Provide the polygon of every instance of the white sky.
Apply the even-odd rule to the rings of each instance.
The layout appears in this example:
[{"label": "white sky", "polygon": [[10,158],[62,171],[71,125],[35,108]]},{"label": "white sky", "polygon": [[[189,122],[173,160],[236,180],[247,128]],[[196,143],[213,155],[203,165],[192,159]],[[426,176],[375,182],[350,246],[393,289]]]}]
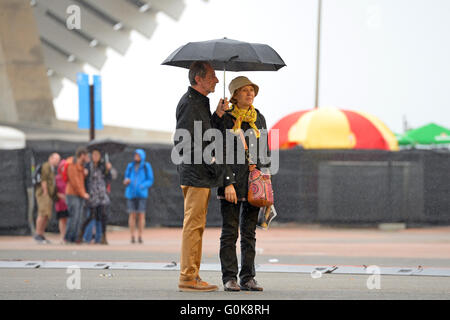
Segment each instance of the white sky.
[{"label": "white sky", "polygon": [[[103,124],[167,131],[173,131],[175,127],[175,111],[177,103],[188,87],[187,69],[159,65],[169,54],[185,43],[226,37],[237,40],[270,44],[288,65],[277,72],[227,73],[226,86],[236,75],[245,75],[260,86],[260,91],[253,104],[265,115],[269,128],[284,116],[295,111],[312,108],[314,104],[315,88],[317,0],[184,0],[187,5],[179,21],[174,21],[163,14],[158,14],[158,27],[150,41],[136,32],[132,32],[132,44],[125,56],[108,49],[108,60],[101,72],[103,83]],[[403,132],[403,115],[411,127],[418,127],[431,121],[450,128],[450,0],[323,0],[322,15],[322,34],[319,106],[334,106],[345,109],[365,111],[378,117],[395,132]],[[57,118],[76,121],[78,117],[77,85],[65,80],[63,92],[54,100]],[[223,92],[223,72],[215,71],[219,81],[214,94],[209,95],[213,112]]]}]

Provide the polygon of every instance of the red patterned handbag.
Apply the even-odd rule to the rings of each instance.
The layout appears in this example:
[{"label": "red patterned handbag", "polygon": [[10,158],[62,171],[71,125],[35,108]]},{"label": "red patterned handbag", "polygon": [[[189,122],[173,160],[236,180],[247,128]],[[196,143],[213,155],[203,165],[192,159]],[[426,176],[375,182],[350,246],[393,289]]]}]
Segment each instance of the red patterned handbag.
[{"label": "red patterned handbag", "polygon": [[247,199],[250,204],[256,207],[268,207],[272,205],[274,201],[273,198],[273,191],[270,176],[269,174],[265,174],[263,173],[255,167],[250,166],[250,170],[248,182],[248,194]]},{"label": "red patterned handbag", "polygon": [[265,174],[260,170],[256,168],[256,165],[252,164],[248,152],[248,147],[241,129],[240,131],[240,137],[245,149],[246,157],[249,162],[249,167],[248,190],[247,200],[252,206],[259,207],[270,207],[274,202],[272,185],[270,177],[270,174]]}]

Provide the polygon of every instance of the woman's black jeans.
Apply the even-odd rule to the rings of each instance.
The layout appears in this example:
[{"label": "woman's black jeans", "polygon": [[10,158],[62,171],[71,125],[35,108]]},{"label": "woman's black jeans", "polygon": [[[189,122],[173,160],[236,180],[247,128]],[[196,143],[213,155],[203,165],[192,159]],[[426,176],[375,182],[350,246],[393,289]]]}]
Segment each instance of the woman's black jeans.
[{"label": "woman's black jeans", "polygon": [[[259,210],[259,208],[252,206],[246,201],[235,204],[221,198],[221,212],[223,220],[222,225],[222,230],[220,240],[220,257],[222,273],[222,280],[224,284],[228,281],[233,279],[237,281],[238,269],[238,262],[236,252],[236,243],[238,236],[238,230],[240,226],[241,246],[241,270],[239,274],[240,284],[244,284],[251,279],[255,277],[255,258],[256,252],[255,248],[256,244],[256,227]],[[242,214],[240,211],[242,206]]]}]

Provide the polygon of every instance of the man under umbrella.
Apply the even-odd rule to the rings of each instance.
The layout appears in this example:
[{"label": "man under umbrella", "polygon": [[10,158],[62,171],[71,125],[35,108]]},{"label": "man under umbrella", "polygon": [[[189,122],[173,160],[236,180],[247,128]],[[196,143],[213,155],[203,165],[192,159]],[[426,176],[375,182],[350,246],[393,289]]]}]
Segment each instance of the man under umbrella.
[{"label": "man under umbrella", "polygon": [[[189,80],[191,85],[181,99],[176,110],[176,116],[177,122],[176,126],[177,132],[183,129],[188,131],[192,139],[186,150],[191,155],[190,159],[183,159],[182,163],[178,165],[178,171],[180,175],[180,183],[184,198],[184,215],[180,263],[179,290],[184,291],[217,291],[218,287],[201,280],[199,273],[202,251],[202,237],[206,223],[206,217],[211,189],[219,184],[219,171],[214,163],[206,163],[202,155],[207,143],[202,141],[200,150],[195,149],[194,132],[194,122],[201,121],[201,133],[196,133],[202,137],[206,130],[216,127],[215,123],[220,123],[220,119],[228,106],[228,101],[220,100],[215,113],[211,116],[209,101],[207,95],[215,91],[215,87],[218,82],[214,69],[209,63],[199,61],[192,64],[189,71]],[[201,164],[194,164],[194,151],[201,152]],[[175,140],[175,147],[183,141]]]}]

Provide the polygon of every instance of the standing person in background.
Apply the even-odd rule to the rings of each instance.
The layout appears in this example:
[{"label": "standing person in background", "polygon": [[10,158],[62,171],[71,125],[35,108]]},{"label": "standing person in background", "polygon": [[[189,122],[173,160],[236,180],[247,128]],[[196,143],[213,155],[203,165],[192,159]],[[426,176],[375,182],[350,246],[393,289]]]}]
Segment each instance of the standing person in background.
[{"label": "standing person in background", "polygon": [[65,237],[65,241],[69,243],[74,243],[76,242],[79,229],[81,222],[80,222],[85,205],[85,200],[89,200],[89,195],[86,191],[85,186],[85,171],[84,167],[87,162],[89,162],[89,156],[87,148],[79,147],[76,152],[76,161],[68,165],[67,170],[67,176],[68,182],[66,188],[66,200],[69,213],[69,217],[67,223],[67,228]]},{"label": "standing person in background", "polygon": [[55,209],[58,221],[58,225],[61,238],[61,243],[64,243],[64,239],[66,231],[67,221],[69,214],[67,205],[65,192],[67,184],[63,177],[63,171],[66,164],[66,160],[62,159],[58,165],[57,174],[55,179],[56,183],[56,190],[58,199],[55,203]]},{"label": "standing person in background", "polygon": [[129,225],[131,236],[131,243],[135,243],[136,218],[138,218],[138,242],[143,244],[142,233],[145,226],[145,218],[146,206],[148,195],[148,189],[153,185],[154,179],[152,167],[149,162],[146,162],[146,152],[142,149],[136,149],[134,156],[134,161],[129,163],[127,166],[123,183],[127,186],[125,192],[125,196],[127,200],[127,208],[129,215]]},{"label": "standing person in background", "polygon": [[[109,204],[105,206],[105,210],[103,211],[102,220],[102,233],[101,244],[103,244],[107,245],[108,243],[106,236],[106,231],[107,227],[108,219],[110,213],[111,201]],[[117,178],[118,173],[116,169],[111,165],[111,166],[109,170],[109,174],[107,175],[105,180],[106,184],[106,189],[108,197],[111,199],[111,190],[112,180],[116,180]],[[105,154],[105,159],[106,163],[110,163],[109,161],[109,157]]]},{"label": "standing person in background", "polygon": [[87,191],[90,197],[86,202],[90,212],[88,217],[83,223],[80,234],[84,239],[84,241],[90,243],[92,236],[92,228],[88,227],[91,221],[95,220],[95,243],[101,243],[104,230],[102,224],[105,220],[106,212],[106,206],[110,204],[110,201],[107,190],[107,183],[111,178],[111,171],[112,165],[108,162],[106,163],[102,158],[100,150],[92,150],[92,160],[85,167],[87,170],[86,183]]},{"label": "standing person in background", "polygon": [[39,243],[49,243],[49,241],[45,238],[44,233],[49,220],[50,220],[53,212],[53,202],[56,196],[55,173],[57,167],[60,161],[60,155],[57,153],[52,153],[49,157],[47,162],[43,163],[41,169],[41,181],[36,187],[36,198],[38,209],[38,216],[36,222],[36,234],[33,238]]}]

